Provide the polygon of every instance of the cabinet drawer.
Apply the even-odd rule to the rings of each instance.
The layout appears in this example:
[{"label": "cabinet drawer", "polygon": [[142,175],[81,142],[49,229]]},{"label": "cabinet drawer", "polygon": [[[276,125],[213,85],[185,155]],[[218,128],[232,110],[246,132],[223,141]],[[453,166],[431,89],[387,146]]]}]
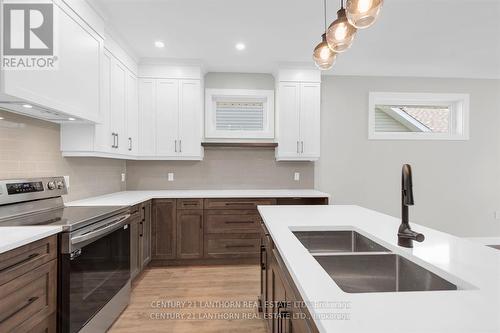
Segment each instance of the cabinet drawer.
[{"label": "cabinet drawer", "polygon": [[0,254],[0,286],[12,280],[17,277],[26,273],[43,264],[44,264],[57,257],[57,237],[56,235],[37,241],[15,249],[2,254]]},{"label": "cabinet drawer", "polygon": [[260,240],[257,235],[249,234],[233,234],[221,237],[216,235],[207,235],[208,238],[205,243],[205,256],[209,258],[227,258],[236,257],[240,258],[249,257],[253,257],[257,258],[260,252]]},{"label": "cabinet drawer", "polygon": [[258,214],[250,214],[246,215],[236,214],[226,214],[222,215],[209,215],[205,216],[205,233],[258,233],[260,226],[260,218]]},{"label": "cabinet drawer", "polygon": [[13,331],[26,332],[37,326],[40,322],[45,320],[55,312],[56,308],[56,298],[57,260],[53,260],[1,286],[0,287],[0,332],[8,332]]},{"label": "cabinet drawer", "polygon": [[256,209],[258,205],[272,205],[276,204],[276,199],[205,199],[204,206],[205,209]]},{"label": "cabinet drawer", "polygon": [[177,202],[177,209],[203,209],[203,199],[178,199]]}]

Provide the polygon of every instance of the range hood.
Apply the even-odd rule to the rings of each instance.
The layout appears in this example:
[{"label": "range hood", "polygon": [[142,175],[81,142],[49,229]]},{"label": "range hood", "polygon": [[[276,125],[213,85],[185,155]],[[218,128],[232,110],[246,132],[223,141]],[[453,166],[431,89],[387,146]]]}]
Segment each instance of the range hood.
[{"label": "range hood", "polygon": [[6,111],[24,115],[35,118],[47,121],[59,123],[71,121],[72,122],[81,120],[73,117],[64,113],[40,107],[36,105],[20,101],[0,101],[0,108]]}]

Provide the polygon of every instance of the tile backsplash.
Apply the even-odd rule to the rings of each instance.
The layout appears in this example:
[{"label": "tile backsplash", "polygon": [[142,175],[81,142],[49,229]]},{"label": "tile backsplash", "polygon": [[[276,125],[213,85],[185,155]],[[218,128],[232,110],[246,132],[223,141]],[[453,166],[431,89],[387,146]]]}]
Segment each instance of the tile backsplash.
[{"label": "tile backsplash", "polygon": [[[274,150],[250,149],[206,149],[203,161],[127,161],[127,190],[168,189],[298,189],[314,187],[314,162],[276,162]],[[168,181],[168,173],[174,173],[174,181]],[[294,177],[295,172],[300,173],[300,180],[295,182]]]},{"label": "tile backsplash", "polygon": [[23,116],[0,110],[0,133],[0,179],[7,179],[46,176],[70,176],[70,192],[64,200],[68,201],[118,191],[125,189],[125,183],[121,183],[121,173],[125,172],[126,166],[125,161],[109,159],[93,158],[63,158],[60,151],[60,134],[59,125]]}]

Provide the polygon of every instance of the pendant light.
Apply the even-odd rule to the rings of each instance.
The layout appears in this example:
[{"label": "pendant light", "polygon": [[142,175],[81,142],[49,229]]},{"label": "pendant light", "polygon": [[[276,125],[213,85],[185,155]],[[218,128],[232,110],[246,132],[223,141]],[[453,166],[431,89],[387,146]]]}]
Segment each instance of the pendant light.
[{"label": "pendant light", "polygon": [[359,29],[367,28],[373,25],[379,15],[381,8],[383,4],[383,0],[347,0],[346,5],[346,14],[349,21],[353,26]]},{"label": "pendant light", "polygon": [[343,6],[343,0],[341,0],[341,9],[337,12],[338,18],[330,25],[326,34],[326,38],[329,46],[334,52],[339,53],[343,52],[350,48],[354,39],[357,29],[349,23],[348,18],[347,20],[346,12]]},{"label": "pendant light", "polygon": [[331,50],[327,42],[326,37],[326,0],[324,0],[324,22],[325,32],[322,36],[322,41],[314,48],[313,55],[313,59],[317,67],[322,70],[327,70],[331,68],[335,62],[336,58],[336,53]]}]

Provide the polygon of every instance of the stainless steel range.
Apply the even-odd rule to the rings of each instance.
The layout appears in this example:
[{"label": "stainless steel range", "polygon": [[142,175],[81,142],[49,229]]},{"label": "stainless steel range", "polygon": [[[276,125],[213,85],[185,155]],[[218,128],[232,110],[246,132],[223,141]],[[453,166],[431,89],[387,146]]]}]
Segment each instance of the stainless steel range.
[{"label": "stainless steel range", "polygon": [[113,322],[128,304],[130,293],[130,235],[128,207],[65,207],[61,196],[67,194],[67,188],[63,177],[50,177],[16,180],[0,180],[0,226],[37,226],[48,225],[61,226],[63,231],[59,236],[58,309],[58,332],[104,332]]}]

